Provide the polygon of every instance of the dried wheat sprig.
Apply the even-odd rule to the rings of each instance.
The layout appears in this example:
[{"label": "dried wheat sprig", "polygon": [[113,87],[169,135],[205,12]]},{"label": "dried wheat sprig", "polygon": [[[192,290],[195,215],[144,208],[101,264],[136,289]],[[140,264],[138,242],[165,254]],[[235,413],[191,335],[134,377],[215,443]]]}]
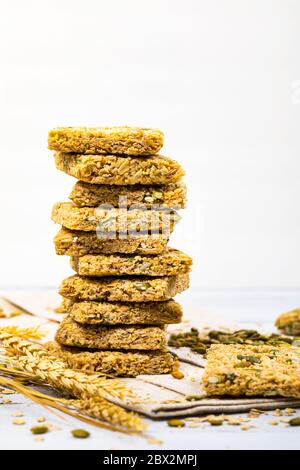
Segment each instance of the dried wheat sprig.
[{"label": "dried wheat sprig", "polygon": [[[6,333],[12,335],[16,337],[21,337],[24,339],[28,339],[39,340],[45,336],[46,336],[46,332],[41,330],[39,327],[35,327],[21,328],[17,326],[10,325],[8,326],[2,326],[0,329],[0,333],[1,335]],[[0,339],[1,341],[1,336]]]},{"label": "dried wheat sprig", "polygon": [[[73,411],[69,409],[70,405],[66,403],[65,405],[66,400],[62,400],[57,398],[46,395],[41,392],[34,390],[27,386],[21,383],[17,380],[0,376],[0,384],[14,390],[30,399],[36,403],[47,408],[50,407],[58,410],[84,422],[91,425],[113,431],[124,432],[128,433],[128,430],[123,429],[107,423],[102,423],[95,419],[91,417],[83,415],[79,412]],[[74,404],[71,405],[76,411],[76,401],[78,400],[73,400]],[[133,431],[133,429],[129,429],[129,433]],[[138,432],[137,428],[135,431]]]},{"label": "dried wheat sprig", "polygon": [[106,395],[108,393],[115,397],[122,398],[133,395],[132,391],[124,386],[118,379],[108,379],[104,376],[100,378],[100,374],[85,373],[67,368],[66,364],[50,354],[48,350],[43,348],[39,345],[8,334],[0,332],[0,339],[7,351],[15,352],[16,351],[24,356],[18,356],[17,362],[14,360],[14,365],[37,376],[43,381],[49,383],[53,386],[69,393],[72,395],[80,398],[83,393],[89,396],[98,395]]},{"label": "dried wheat sprig", "polygon": [[28,372],[37,377],[43,382],[52,386],[60,390],[68,393],[75,397],[80,398],[84,395],[93,396],[105,396],[109,395],[119,398],[123,398],[127,395],[132,395],[132,391],[126,388],[119,380],[113,379],[107,379],[104,377],[100,377],[96,374],[86,374],[79,371],[66,368],[62,368],[60,362],[54,362],[45,358],[39,358],[24,356],[19,356],[15,364],[22,370]]},{"label": "dried wheat sprig", "polygon": [[121,407],[109,402],[101,397],[83,397],[82,399],[72,400],[66,400],[65,403],[75,407],[76,408],[91,416],[111,423],[131,430],[137,432],[141,432],[145,430],[146,426],[143,420],[135,413],[126,411]]},{"label": "dried wheat sprig", "polygon": [[67,364],[62,361],[60,361],[54,356],[50,354],[50,352],[39,343],[26,340],[21,337],[15,336],[11,334],[6,332],[2,332],[0,328],[0,341],[3,345],[8,356],[23,356],[32,357],[32,359],[37,358],[41,359],[45,358],[50,361],[50,360],[60,365],[61,368],[67,368]]},{"label": "dried wheat sprig", "polygon": [[[129,413],[120,407],[112,404],[105,399],[107,394],[119,398],[130,397],[134,396],[133,392],[115,379],[108,380],[104,377],[100,378],[98,374],[85,373],[67,368],[65,363],[59,361],[54,357],[50,355],[48,351],[37,344],[14,337],[6,333],[0,333],[0,339],[8,351],[26,355],[16,357],[9,357],[10,362],[19,369],[40,381],[80,399],[78,402],[84,412],[100,419],[133,429],[137,431],[143,429],[144,427],[140,418],[132,413]],[[75,406],[76,399],[72,403]]]}]

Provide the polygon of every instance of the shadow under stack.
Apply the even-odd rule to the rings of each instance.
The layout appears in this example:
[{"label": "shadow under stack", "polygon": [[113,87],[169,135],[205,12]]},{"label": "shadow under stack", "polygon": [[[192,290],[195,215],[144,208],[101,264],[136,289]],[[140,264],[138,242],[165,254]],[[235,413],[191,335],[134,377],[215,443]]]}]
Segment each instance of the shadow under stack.
[{"label": "shadow under stack", "polygon": [[107,374],[125,376],[168,373],[179,366],[175,356],[167,350],[166,325],[181,322],[182,308],[172,297],[189,287],[189,272],[192,262],[191,258],[180,251],[167,246],[170,234],[179,218],[176,210],[185,207],[186,189],[181,180],[184,173],[180,165],[174,160],[157,154],[163,145],[163,134],[160,130],[126,127],[106,128],[57,128],[49,132],[49,149],[56,151],[54,157],[57,168],[78,179],[69,197],[72,202],[58,202],[53,206],[52,220],[62,226],[54,240],[57,255],[70,255],[70,262],[75,274],[62,281],[59,291],[63,298],[60,310],[67,313],[58,329],[54,342],[48,346],[56,356],[64,360],[73,368],[97,371]]}]

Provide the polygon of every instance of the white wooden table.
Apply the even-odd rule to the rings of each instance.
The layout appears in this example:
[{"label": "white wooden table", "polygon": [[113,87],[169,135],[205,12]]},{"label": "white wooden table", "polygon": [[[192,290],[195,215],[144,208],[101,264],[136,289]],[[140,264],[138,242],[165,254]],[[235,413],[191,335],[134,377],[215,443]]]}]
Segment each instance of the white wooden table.
[{"label": "white wooden table", "polygon": [[[64,415],[62,418],[32,403],[20,395],[7,395],[14,403],[0,406],[0,449],[117,449],[121,450],[128,449],[280,449],[300,449],[299,428],[282,423],[276,426],[269,425],[268,421],[275,419],[270,412],[251,421],[257,427],[244,431],[239,427],[225,424],[221,426],[211,426],[207,423],[195,428],[186,427],[179,429],[167,427],[166,422],[146,420],[148,424],[148,436],[162,442],[153,444],[148,439],[111,432],[89,426]],[[300,291],[278,291],[276,292],[208,292],[196,293],[190,292],[182,295],[180,300],[183,304],[186,318],[190,319],[193,325],[199,324],[199,318],[205,318],[206,325],[211,317],[212,322],[222,320],[223,324],[233,325],[237,322],[245,324],[256,322],[270,329],[277,314],[300,305]],[[55,426],[54,430],[42,436],[44,441],[36,441],[34,436],[29,431],[30,427],[36,425],[36,419],[43,415],[48,422]],[[83,428],[90,431],[91,437],[84,440],[74,439],[69,432],[75,428]],[[26,425],[12,425],[13,418],[12,414],[19,411],[23,412]],[[10,296],[14,291],[2,291],[2,295]],[[16,324],[19,317],[15,317]],[[300,408],[297,413],[300,417]]]}]

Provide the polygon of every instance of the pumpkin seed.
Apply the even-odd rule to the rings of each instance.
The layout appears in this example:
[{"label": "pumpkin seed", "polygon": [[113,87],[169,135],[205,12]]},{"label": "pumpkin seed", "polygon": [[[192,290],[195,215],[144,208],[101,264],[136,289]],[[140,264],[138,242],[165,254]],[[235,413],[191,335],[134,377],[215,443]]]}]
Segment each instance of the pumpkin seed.
[{"label": "pumpkin seed", "polygon": [[83,429],[75,429],[71,431],[72,436],[76,438],[88,438],[90,435],[91,434],[87,431]]},{"label": "pumpkin seed", "polygon": [[238,360],[244,360],[251,363],[252,364],[257,364],[261,363],[261,359],[255,356],[246,355],[242,355],[238,354],[237,357]]},{"label": "pumpkin seed", "polygon": [[34,434],[44,434],[48,432],[49,430],[48,426],[42,425],[40,426],[35,426],[30,429],[30,431]]},{"label": "pumpkin seed", "polygon": [[139,291],[143,291],[147,290],[151,286],[149,282],[143,282],[139,283],[136,283],[136,289]]},{"label": "pumpkin seed", "polygon": [[185,426],[185,422],[181,420],[177,419],[171,419],[167,421],[168,425],[168,426],[173,427],[183,427]]},{"label": "pumpkin seed", "polygon": [[292,426],[300,426],[300,416],[293,418],[288,421],[289,425]]}]

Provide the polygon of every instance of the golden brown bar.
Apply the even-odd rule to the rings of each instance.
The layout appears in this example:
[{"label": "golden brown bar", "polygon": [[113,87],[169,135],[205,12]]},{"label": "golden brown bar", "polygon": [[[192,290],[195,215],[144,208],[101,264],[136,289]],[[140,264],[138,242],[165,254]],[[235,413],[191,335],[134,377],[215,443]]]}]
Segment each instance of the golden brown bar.
[{"label": "golden brown bar", "polygon": [[78,181],[74,186],[69,197],[76,206],[81,207],[96,207],[102,204],[108,204],[118,208],[120,203],[129,207],[133,205],[141,205],[147,208],[151,208],[154,206],[175,208],[180,209],[185,207],[186,199],[186,187],[184,183],[179,183],[157,186],[136,185],[126,186],[92,184]]},{"label": "golden brown bar", "polygon": [[59,343],[64,345],[71,346],[100,349],[104,350],[109,349],[126,349],[149,350],[164,349],[166,346],[166,334],[164,328],[160,326],[142,326],[138,325],[130,326],[113,326],[83,325],[74,321],[70,316],[66,316],[62,321],[55,335],[55,340]]},{"label": "golden brown bar", "polygon": [[124,351],[110,351],[92,350],[88,351],[79,348],[60,345],[56,342],[51,342],[46,344],[51,353],[67,363],[70,368],[88,371],[99,372],[106,374],[115,376],[132,377],[142,374],[166,374],[171,372],[178,367],[178,361],[176,357],[169,352],[160,350],[152,351],[140,351],[136,350]]},{"label": "golden brown bar", "polygon": [[157,276],[169,276],[181,273],[189,272],[192,264],[192,259],[181,251],[171,248],[167,248],[160,256],[152,255],[128,255],[124,254],[98,255],[87,255],[80,257],[71,257],[70,262],[72,269],[80,275],[97,277],[106,276],[136,275]]},{"label": "golden brown bar", "polygon": [[143,254],[159,254],[165,250],[169,237],[165,234],[139,234],[135,235],[131,234],[127,239],[102,239],[97,237],[96,231],[91,232],[77,231],[70,230],[65,228],[61,228],[54,238],[55,249],[57,255],[82,256],[88,254],[97,254],[101,253],[106,254],[119,253],[134,254],[132,253]]},{"label": "golden brown bar", "polygon": [[69,313],[76,322],[84,324],[105,324],[109,325],[126,324],[130,325],[137,324],[142,324],[155,325],[180,323],[182,318],[182,308],[176,301],[172,300],[160,302],[139,302],[135,303],[109,302],[100,302],[90,301],[74,302],[68,299],[63,299],[61,307],[61,311]]},{"label": "golden brown bar", "polygon": [[282,314],[278,316],[278,317],[275,324],[278,329],[283,333],[287,335],[297,336],[298,334],[300,337],[300,308],[298,308],[291,311]]},{"label": "golden brown bar", "polygon": [[56,150],[64,152],[75,152],[85,154],[124,154],[140,156],[155,154],[162,148],[164,140],[164,135],[162,131],[155,129],[121,126],[118,127],[70,127],[56,128],[49,131],[48,138],[48,148],[51,150]]},{"label": "golden brown bar", "polygon": [[143,158],[111,155],[91,155],[71,154],[55,152],[55,164],[58,169],[82,181],[93,184],[116,185],[133,185],[137,184],[152,185],[160,185],[173,183],[177,183],[184,175],[184,171],[178,162],[164,156],[156,155]]},{"label": "golden brown bar", "polygon": [[98,236],[103,232],[103,237],[112,232],[112,237],[117,233],[128,233],[133,232],[136,234],[140,232],[146,233],[150,232],[164,233],[168,234],[172,232],[175,223],[179,221],[180,217],[175,211],[170,213],[167,211],[156,211],[137,209],[130,210],[115,208],[110,209],[87,207],[83,207],[79,208],[70,202],[59,202],[54,204],[52,212],[52,220],[57,223],[71,230],[88,231],[94,231],[97,229]]},{"label": "golden brown bar", "polygon": [[278,396],[300,398],[300,347],[286,346],[279,347],[271,346],[222,345],[218,344],[211,346],[207,353],[207,362],[202,381],[204,388],[208,395],[247,396]]},{"label": "golden brown bar", "polygon": [[168,300],[189,287],[189,276],[187,273],[174,276],[155,278],[144,277],[100,278],[94,278],[82,277],[75,275],[69,277],[62,281],[59,290],[60,295],[69,299],[82,300],[109,301],[134,302],[161,301]]}]

